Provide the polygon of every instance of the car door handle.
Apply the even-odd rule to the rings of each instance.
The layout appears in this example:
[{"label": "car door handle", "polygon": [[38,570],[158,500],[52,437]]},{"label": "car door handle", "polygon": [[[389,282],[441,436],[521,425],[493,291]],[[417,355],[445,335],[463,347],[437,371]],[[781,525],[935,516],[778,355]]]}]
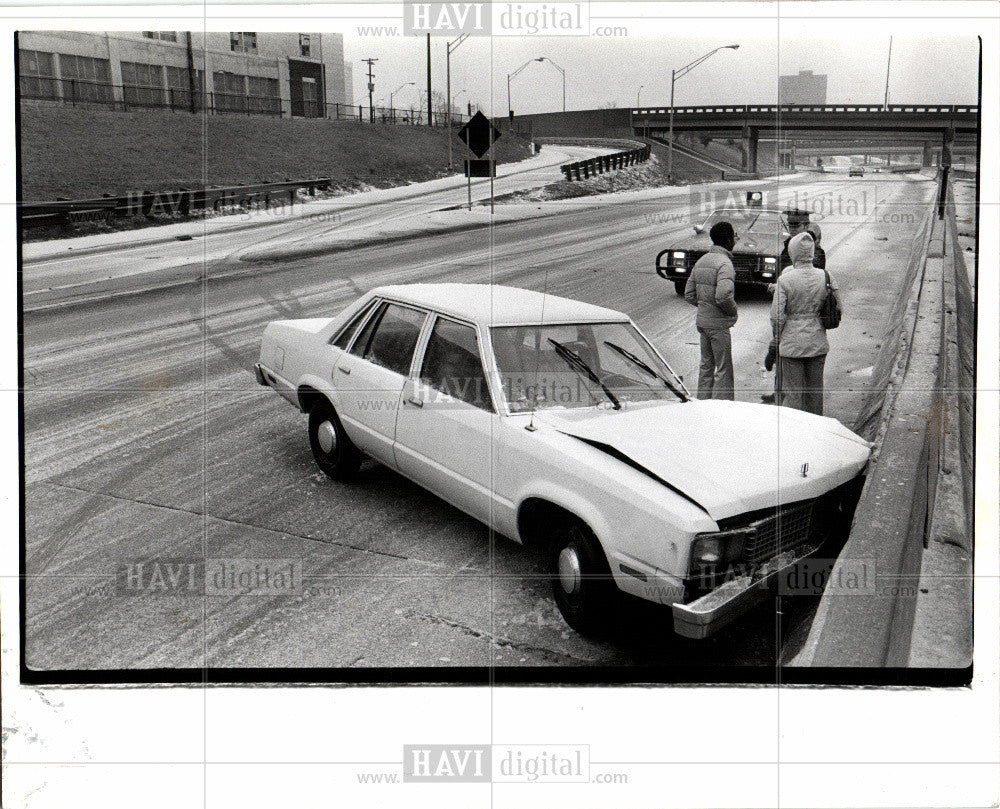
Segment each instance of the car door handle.
[{"label": "car door handle", "polygon": [[408,403],[421,408],[423,407],[423,402],[418,399],[411,397],[407,397],[405,401]]},{"label": "car door handle", "polygon": [[347,375],[350,375],[351,371],[351,369],[338,366],[337,365],[337,370]]}]

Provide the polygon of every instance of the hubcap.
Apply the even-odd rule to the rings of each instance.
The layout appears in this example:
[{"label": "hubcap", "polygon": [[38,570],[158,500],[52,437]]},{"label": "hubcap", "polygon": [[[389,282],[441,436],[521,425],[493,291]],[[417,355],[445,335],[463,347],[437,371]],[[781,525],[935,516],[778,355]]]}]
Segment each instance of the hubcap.
[{"label": "hubcap", "polygon": [[563,589],[567,594],[572,595],[579,591],[582,579],[580,559],[574,549],[567,547],[561,550],[558,559],[558,574],[560,583]]},{"label": "hubcap", "polygon": [[318,426],[317,433],[318,441],[323,451],[328,454],[332,453],[336,447],[337,441],[335,429],[333,425],[330,421],[324,421]]}]

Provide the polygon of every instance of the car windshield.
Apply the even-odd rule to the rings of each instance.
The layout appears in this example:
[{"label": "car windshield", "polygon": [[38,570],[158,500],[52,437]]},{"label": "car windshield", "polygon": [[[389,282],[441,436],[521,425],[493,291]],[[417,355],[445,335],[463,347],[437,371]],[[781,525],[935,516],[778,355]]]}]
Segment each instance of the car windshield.
[{"label": "car windshield", "polygon": [[728,209],[714,211],[705,221],[701,229],[707,233],[715,223],[723,221],[730,222],[738,234],[752,232],[757,234],[766,233],[778,233],[785,230],[784,220],[779,212],[770,210],[738,209]]},{"label": "car windshield", "polygon": [[687,399],[683,386],[630,323],[584,323],[567,325],[495,327],[491,329],[492,344],[504,398],[511,414],[541,409],[601,407],[617,410],[630,403],[650,401],[683,401]]}]

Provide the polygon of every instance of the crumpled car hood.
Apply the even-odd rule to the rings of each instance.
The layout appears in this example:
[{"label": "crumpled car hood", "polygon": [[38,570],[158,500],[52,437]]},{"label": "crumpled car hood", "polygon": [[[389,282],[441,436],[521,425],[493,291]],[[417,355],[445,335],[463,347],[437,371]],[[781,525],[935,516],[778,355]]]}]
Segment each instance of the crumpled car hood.
[{"label": "crumpled car hood", "polygon": [[610,447],[701,506],[716,521],[755,510],[814,498],[852,479],[867,465],[871,445],[834,420],[787,408],[738,402],[693,400],[687,403],[669,403],[662,406],[627,408],[623,410],[549,411],[538,417],[557,431],[594,444]]}]

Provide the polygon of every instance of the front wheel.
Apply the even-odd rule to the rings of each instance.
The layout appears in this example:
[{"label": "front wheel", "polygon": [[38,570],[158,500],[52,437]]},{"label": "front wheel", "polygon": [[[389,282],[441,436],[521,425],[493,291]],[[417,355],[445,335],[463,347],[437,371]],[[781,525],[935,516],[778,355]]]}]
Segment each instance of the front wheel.
[{"label": "front wheel", "polygon": [[320,402],[310,409],[308,427],[310,443],[315,460],[322,471],[331,478],[338,481],[346,481],[354,475],[360,466],[361,454],[347,435],[333,407],[328,402]]},{"label": "front wheel", "polygon": [[587,526],[575,520],[558,527],[552,549],[552,582],[554,598],[566,622],[581,634],[598,635],[605,634],[611,623],[617,600],[618,590],[603,552],[596,538]]},{"label": "front wheel", "polygon": [[686,285],[686,281],[675,281],[674,285],[676,293],[680,296],[684,296],[685,292]]}]

